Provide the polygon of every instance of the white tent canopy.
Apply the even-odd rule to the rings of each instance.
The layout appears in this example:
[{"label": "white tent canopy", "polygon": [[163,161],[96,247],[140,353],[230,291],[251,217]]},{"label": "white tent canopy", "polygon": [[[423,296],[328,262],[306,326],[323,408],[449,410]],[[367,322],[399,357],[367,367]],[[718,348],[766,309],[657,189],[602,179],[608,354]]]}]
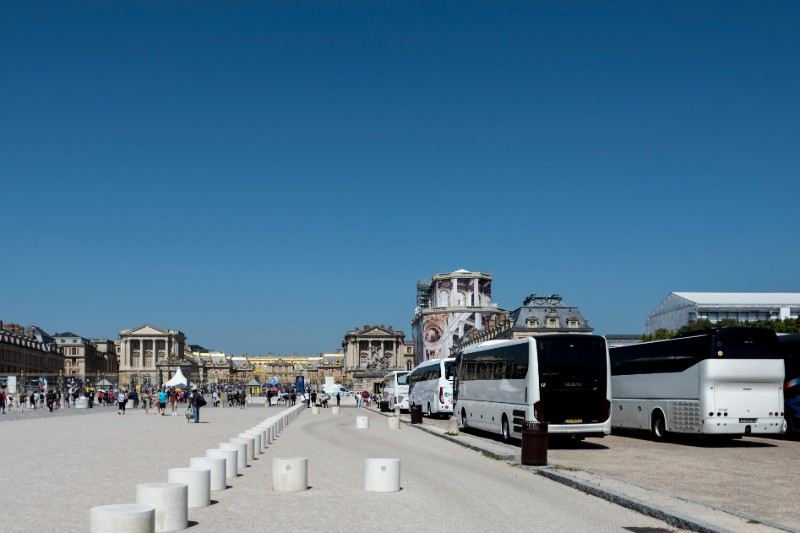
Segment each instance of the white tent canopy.
[{"label": "white tent canopy", "polygon": [[187,388],[188,381],[182,372],[180,368],[178,368],[174,376],[168,381],[164,385],[167,387],[178,387]]}]

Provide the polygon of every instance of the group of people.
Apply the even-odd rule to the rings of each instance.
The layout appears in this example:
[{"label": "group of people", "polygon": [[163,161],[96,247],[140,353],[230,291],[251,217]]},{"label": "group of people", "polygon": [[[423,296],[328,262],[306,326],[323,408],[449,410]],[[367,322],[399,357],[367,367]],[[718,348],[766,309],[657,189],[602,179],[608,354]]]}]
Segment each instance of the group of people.
[{"label": "group of people", "polygon": [[[6,414],[6,410],[11,410],[15,407],[19,407],[23,413],[26,408],[34,410],[47,408],[51,412],[58,409],[62,406],[69,407],[69,401],[67,396],[62,396],[62,392],[50,389],[46,392],[31,392],[29,396],[20,394],[15,398],[14,394],[4,390],[0,391],[0,408],[2,414]],[[64,398],[68,399],[61,403]]]}]

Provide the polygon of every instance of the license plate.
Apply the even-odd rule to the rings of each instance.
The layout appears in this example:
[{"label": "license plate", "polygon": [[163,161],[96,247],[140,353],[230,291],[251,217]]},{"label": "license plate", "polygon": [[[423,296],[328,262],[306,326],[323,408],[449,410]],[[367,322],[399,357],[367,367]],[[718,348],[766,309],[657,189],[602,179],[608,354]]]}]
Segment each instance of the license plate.
[{"label": "license plate", "polygon": [[757,422],[757,418],[739,418],[739,423],[755,423]]},{"label": "license plate", "polygon": [[566,419],[565,423],[570,424],[578,424],[583,422],[582,419]]}]

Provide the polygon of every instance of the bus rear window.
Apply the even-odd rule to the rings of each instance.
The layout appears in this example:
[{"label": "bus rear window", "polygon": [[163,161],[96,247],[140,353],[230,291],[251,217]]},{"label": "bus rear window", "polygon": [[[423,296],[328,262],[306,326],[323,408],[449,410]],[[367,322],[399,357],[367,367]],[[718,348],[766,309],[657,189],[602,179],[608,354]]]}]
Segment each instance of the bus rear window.
[{"label": "bus rear window", "polygon": [[408,374],[398,374],[397,377],[397,381],[398,385],[407,385],[408,383]]},{"label": "bus rear window", "polygon": [[556,376],[561,375],[583,375],[587,373],[606,373],[606,359],[605,344],[602,339],[595,337],[582,338],[576,335],[568,338],[554,336],[550,339],[538,339],[537,344],[539,369],[540,375]]},{"label": "bus rear window", "polygon": [[733,359],[767,359],[780,357],[777,337],[774,331],[758,328],[719,329],[715,336],[713,350],[714,354],[718,357]]},{"label": "bus rear window", "polygon": [[445,373],[445,378],[448,380],[453,380],[453,379],[455,375],[455,362],[450,361],[452,362],[446,362],[444,363]]}]

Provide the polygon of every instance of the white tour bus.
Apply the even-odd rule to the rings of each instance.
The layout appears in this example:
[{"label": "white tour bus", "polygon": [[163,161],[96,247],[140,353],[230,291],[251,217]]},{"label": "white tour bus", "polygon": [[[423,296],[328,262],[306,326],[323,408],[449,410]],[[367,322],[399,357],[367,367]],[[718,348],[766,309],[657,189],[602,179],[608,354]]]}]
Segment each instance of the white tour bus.
[{"label": "white tour bus", "polygon": [[511,437],[520,438],[524,421],[548,422],[548,433],[577,439],[607,436],[611,431],[610,411],[611,389],[606,339],[601,336],[581,334],[549,334],[522,339],[502,341],[494,340],[465,348],[456,355],[455,409],[464,428],[475,428],[499,433],[505,442]]},{"label": "white tour bus", "polygon": [[733,327],[712,329],[685,333],[668,340],[655,341],[610,349],[612,381],[613,427],[649,430],[655,440],[663,440],[669,432],[689,434],[735,437],[750,434],[776,434],[785,432],[783,391],[784,363],[779,354],[777,335],[769,328]]},{"label": "white tour bus", "polygon": [[409,405],[408,396],[409,388],[407,379],[410,371],[393,371],[383,377],[382,400],[388,402],[389,410],[394,410],[396,406],[403,410],[409,410]]},{"label": "white tour bus", "polygon": [[413,369],[408,377],[409,387],[409,406],[419,405],[426,414],[430,417],[444,413],[453,414],[453,383],[455,371],[455,358],[446,358],[444,359],[432,359],[424,362]]}]

